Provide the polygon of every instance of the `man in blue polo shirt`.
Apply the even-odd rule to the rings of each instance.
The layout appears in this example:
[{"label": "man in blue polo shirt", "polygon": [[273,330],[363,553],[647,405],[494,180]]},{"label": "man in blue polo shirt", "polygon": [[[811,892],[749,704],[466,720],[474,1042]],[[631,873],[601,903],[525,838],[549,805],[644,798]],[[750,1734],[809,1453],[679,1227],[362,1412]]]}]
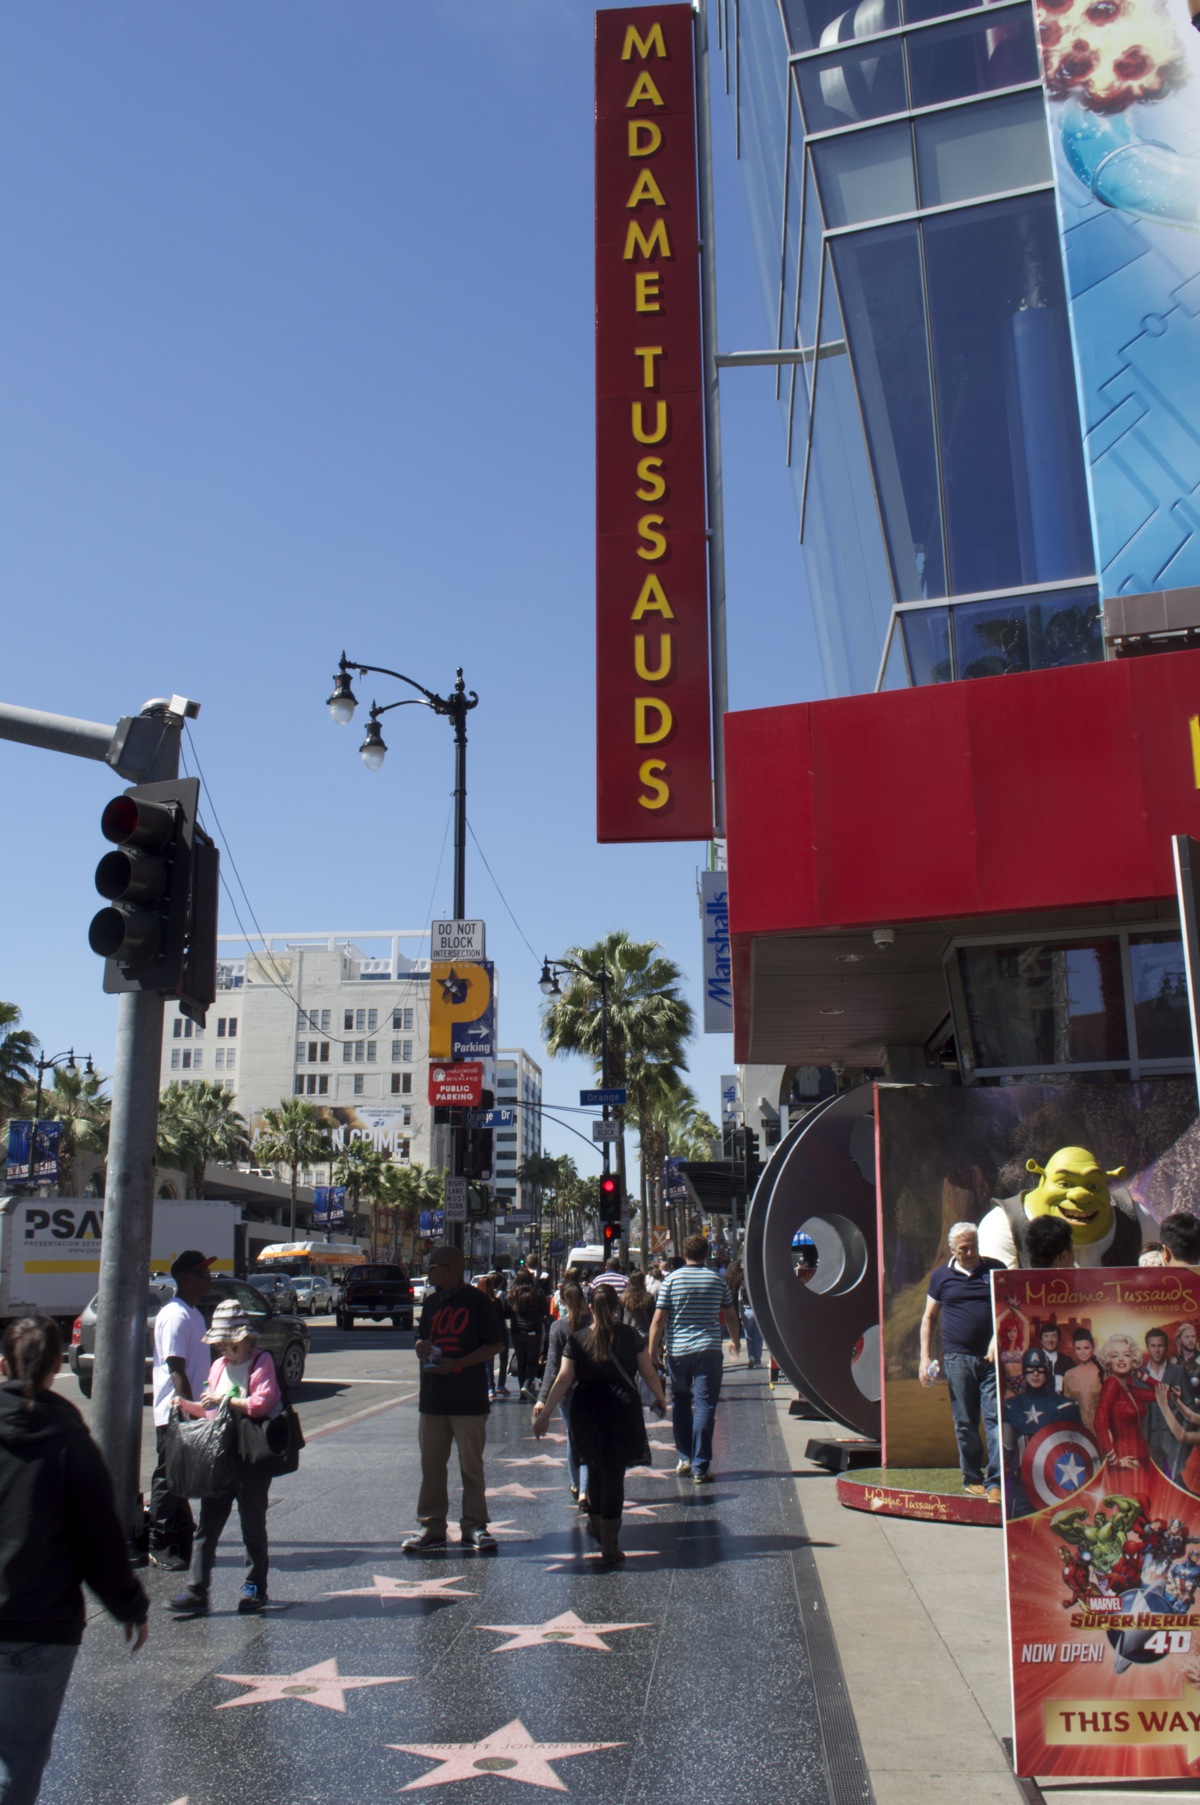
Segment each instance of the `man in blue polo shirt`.
[{"label": "man in blue polo shirt", "polygon": [[[949,1231],[947,1238],[951,1258],[932,1272],[920,1333],[920,1381],[925,1388],[933,1383],[931,1347],[934,1324],[941,1312],[943,1361],[959,1453],[964,1492],[999,1505],[1001,1466],[995,1363],[992,1358],[993,1322],[989,1273],[994,1270],[1006,1270],[1002,1261],[980,1257],[977,1225],[959,1221]],[[978,1431],[982,1416],[984,1438]]]}]

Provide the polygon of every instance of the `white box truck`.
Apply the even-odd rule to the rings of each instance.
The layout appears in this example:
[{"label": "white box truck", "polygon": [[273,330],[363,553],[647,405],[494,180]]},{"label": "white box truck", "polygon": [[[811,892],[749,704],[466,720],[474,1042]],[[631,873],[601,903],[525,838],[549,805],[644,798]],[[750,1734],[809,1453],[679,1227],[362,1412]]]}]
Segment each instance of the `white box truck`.
[{"label": "white box truck", "polygon": [[[104,1216],[103,1200],[91,1198],[48,1198],[16,1195],[0,1198],[0,1322],[32,1312],[41,1312],[69,1325],[97,1292]],[[213,1272],[230,1275],[235,1271],[242,1206],[226,1200],[155,1201],[150,1272],[165,1274],[180,1251],[195,1247],[214,1260]]]}]

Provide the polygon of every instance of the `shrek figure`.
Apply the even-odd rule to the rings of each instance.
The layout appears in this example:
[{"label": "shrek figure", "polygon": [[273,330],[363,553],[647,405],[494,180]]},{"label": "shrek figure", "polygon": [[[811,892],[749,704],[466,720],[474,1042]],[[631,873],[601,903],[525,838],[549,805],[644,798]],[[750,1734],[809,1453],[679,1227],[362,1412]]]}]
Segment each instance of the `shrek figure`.
[{"label": "shrek figure", "polygon": [[1144,1243],[1157,1238],[1157,1229],[1150,1214],[1123,1188],[1109,1183],[1124,1176],[1123,1166],[1106,1172],[1091,1152],[1078,1147],[1066,1147],[1053,1154],[1044,1168],[1030,1158],[1026,1169],[1039,1180],[1031,1190],[997,1201],[983,1218],[979,1230],[980,1253],[1003,1262],[1010,1268],[1029,1265],[1028,1230],[1030,1223],[1041,1216],[1057,1216],[1071,1228],[1075,1262],[1078,1267],[1136,1266]]}]

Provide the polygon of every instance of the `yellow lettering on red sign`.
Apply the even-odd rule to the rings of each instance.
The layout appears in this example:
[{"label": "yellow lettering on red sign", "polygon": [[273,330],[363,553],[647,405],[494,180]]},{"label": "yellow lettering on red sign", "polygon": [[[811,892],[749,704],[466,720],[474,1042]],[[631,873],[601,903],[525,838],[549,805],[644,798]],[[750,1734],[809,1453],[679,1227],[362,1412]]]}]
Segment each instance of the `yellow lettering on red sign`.
[{"label": "yellow lettering on red sign", "polygon": [[631,402],[631,418],[633,438],[643,444],[659,444],[666,436],[668,421],[667,403],[663,398],[655,401],[654,428],[652,432],[647,432],[645,421],[645,404],[639,401]]},{"label": "yellow lettering on red sign", "polygon": [[657,122],[649,120],[632,120],[627,123],[627,140],[628,154],[630,158],[639,158],[653,155],[661,146],[663,139],[662,129]]},{"label": "yellow lettering on red sign", "polygon": [[649,614],[658,614],[664,619],[674,620],[675,616],[657,573],[650,573],[644,582],[630,619],[637,622]]},{"label": "yellow lettering on red sign", "polygon": [[652,388],[656,382],[655,360],[663,356],[663,348],[658,346],[635,347],[634,356],[642,361],[643,387]]},{"label": "yellow lettering on red sign", "polygon": [[628,226],[623,253],[623,259],[630,262],[637,254],[647,260],[656,254],[665,259],[671,259],[673,254],[667,222],[661,218],[651,226],[649,233],[645,232],[637,221],[631,221]]},{"label": "yellow lettering on red sign", "polygon": [[652,172],[648,169],[640,172],[626,204],[627,209],[632,208],[644,202],[650,202],[658,207],[665,207],[667,203],[664,195]]},{"label": "yellow lettering on red sign", "polygon": [[648,682],[664,682],[670,673],[672,662],[672,639],[668,633],[662,633],[659,638],[658,649],[658,667],[652,671],[648,666],[646,655],[646,637],[643,633],[635,635],[634,644],[634,661],[636,673],[641,680]]},{"label": "yellow lettering on red sign", "polygon": [[[672,711],[666,702],[652,697],[636,697],[635,702],[635,743],[641,745],[657,744],[669,736],[674,724]],[[651,710],[658,716],[656,725],[651,724]]]},{"label": "yellow lettering on red sign", "polygon": [[637,548],[637,556],[645,561],[658,561],[665,555],[667,548],[667,540],[659,529],[664,523],[664,515],[657,513],[641,515],[637,523],[637,531],[639,538],[645,543]]},{"label": "yellow lettering on red sign", "polygon": [[636,272],[634,280],[635,313],[659,313],[661,309],[660,288],[660,272],[656,270]]},{"label": "yellow lettering on red sign", "polygon": [[663,459],[658,456],[648,456],[637,461],[636,472],[643,486],[635,487],[635,495],[637,499],[648,502],[660,500],[666,493],[667,484],[661,473]]},{"label": "yellow lettering on red sign", "polygon": [[646,101],[658,108],[665,105],[659,90],[648,73],[644,71],[637,79],[625,104],[627,110]]},{"label": "yellow lettering on red sign", "polygon": [[644,39],[632,23],[627,28],[620,60],[630,60],[635,49],[641,60],[647,59],[652,53],[665,60],[667,54],[661,23],[655,22]]},{"label": "yellow lettering on red sign", "polygon": [[640,806],[651,811],[664,807],[670,799],[670,787],[662,778],[668,767],[663,759],[651,759],[643,762],[638,770],[639,781],[652,793],[639,795],[637,799]]}]

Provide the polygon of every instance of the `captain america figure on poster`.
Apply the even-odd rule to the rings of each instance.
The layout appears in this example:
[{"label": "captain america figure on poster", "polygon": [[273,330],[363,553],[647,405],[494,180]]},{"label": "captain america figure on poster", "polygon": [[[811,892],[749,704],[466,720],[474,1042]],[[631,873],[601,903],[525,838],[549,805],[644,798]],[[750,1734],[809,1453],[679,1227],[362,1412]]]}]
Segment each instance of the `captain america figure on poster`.
[{"label": "captain america figure on poster", "polygon": [[1081,1425],[1080,1411],[1075,1403],[1059,1396],[1052,1388],[1050,1360],[1039,1346],[1026,1351],[1022,1358],[1023,1391],[1005,1402],[1002,1411],[1002,1441],[1004,1449],[1008,1515],[1023,1516],[1043,1507],[1050,1500],[1043,1497],[1031,1499],[1022,1469],[1029,1442],[1045,1428],[1058,1425]]}]

